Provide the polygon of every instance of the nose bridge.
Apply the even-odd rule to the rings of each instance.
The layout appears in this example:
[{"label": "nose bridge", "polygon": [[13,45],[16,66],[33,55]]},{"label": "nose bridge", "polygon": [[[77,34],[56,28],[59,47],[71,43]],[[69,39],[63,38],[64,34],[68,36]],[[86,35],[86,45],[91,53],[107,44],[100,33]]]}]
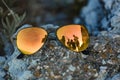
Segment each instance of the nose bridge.
[{"label": "nose bridge", "polygon": [[50,32],[48,35],[48,40],[56,40],[57,37],[56,36],[55,32]]},{"label": "nose bridge", "polygon": [[45,29],[48,33],[48,40],[56,40],[57,36],[56,38],[56,30],[60,27],[52,24],[48,24],[46,25],[42,25],[41,27]]},{"label": "nose bridge", "polygon": [[59,41],[57,40],[56,31],[56,30],[60,27],[52,24],[48,24],[46,25],[45,25],[40,26],[46,30],[48,34],[47,39],[47,43],[46,41],[45,47],[50,48],[52,47],[50,46],[54,47],[60,45]]}]

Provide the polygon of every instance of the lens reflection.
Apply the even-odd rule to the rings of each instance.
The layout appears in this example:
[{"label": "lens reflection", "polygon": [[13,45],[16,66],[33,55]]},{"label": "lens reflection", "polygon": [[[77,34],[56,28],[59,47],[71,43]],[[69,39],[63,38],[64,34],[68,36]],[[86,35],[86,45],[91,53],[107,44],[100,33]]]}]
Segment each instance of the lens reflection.
[{"label": "lens reflection", "polygon": [[32,54],[38,51],[43,45],[45,41],[47,36],[47,32],[43,29],[41,28],[33,27],[31,28],[26,28],[19,31],[17,35],[17,46],[20,51],[25,54]]},{"label": "lens reflection", "polygon": [[88,47],[89,39],[88,33],[86,28],[84,26],[76,25],[66,25],[68,26],[64,26],[58,29],[57,32],[57,36],[60,41],[68,48],[71,50],[76,51],[74,52],[78,52],[82,51]]}]

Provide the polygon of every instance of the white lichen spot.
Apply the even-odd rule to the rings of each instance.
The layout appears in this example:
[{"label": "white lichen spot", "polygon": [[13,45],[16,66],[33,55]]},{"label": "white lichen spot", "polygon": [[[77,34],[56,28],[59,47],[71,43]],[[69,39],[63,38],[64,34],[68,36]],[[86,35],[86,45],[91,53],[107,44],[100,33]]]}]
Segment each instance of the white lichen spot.
[{"label": "white lichen spot", "polygon": [[116,57],[120,59],[120,54]]},{"label": "white lichen spot", "polygon": [[106,72],[107,66],[100,66],[100,71],[102,72]]},{"label": "white lichen spot", "polygon": [[94,75],[94,77],[97,77],[98,75],[97,71]]},{"label": "white lichen spot", "polygon": [[103,58],[102,63],[102,64],[106,64],[106,62]]},{"label": "white lichen spot", "polygon": [[69,68],[70,71],[75,71],[76,68],[72,65],[70,65]]},{"label": "white lichen spot", "polygon": [[95,43],[94,47],[92,48],[96,49],[96,48],[99,44],[100,43]]},{"label": "white lichen spot", "polygon": [[111,64],[115,64],[114,63],[112,60],[108,60],[107,63]]},{"label": "white lichen spot", "polygon": [[72,76],[70,74],[68,77],[67,75],[67,80],[72,80]]}]

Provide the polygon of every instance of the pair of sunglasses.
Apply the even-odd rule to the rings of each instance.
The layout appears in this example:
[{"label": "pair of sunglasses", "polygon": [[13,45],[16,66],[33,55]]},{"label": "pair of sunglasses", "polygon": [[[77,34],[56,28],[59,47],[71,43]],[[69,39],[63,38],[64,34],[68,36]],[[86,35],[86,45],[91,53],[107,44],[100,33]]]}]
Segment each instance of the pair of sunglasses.
[{"label": "pair of sunglasses", "polygon": [[[89,36],[88,31],[84,26],[80,25],[72,24],[73,25],[69,25],[63,26],[61,27],[56,30],[56,35],[59,41],[66,47],[71,50],[76,52],[80,52],[84,50],[88,47],[89,41]],[[38,27],[27,27],[29,28],[24,28],[18,31],[17,36],[16,44],[18,49],[24,54],[28,54],[29,55],[35,53],[40,49],[41,49],[44,44],[46,41],[48,34],[48,33],[45,29]]]}]

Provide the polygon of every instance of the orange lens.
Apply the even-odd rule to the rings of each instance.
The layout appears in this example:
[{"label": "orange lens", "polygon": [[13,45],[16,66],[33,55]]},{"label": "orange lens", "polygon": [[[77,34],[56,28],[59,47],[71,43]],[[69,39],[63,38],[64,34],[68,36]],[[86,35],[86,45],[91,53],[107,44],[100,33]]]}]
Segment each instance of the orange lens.
[{"label": "orange lens", "polygon": [[17,35],[17,46],[20,51],[24,54],[32,54],[38,51],[43,45],[46,39],[47,35],[47,33],[44,29],[36,27],[31,27],[29,28],[25,28],[19,31]]},{"label": "orange lens", "polygon": [[78,52],[85,50],[88,46],[89,42],[89,35],[87,30],[84,26],[78,25],[67,25],[65,26],[64,26],[58,29],[57,32],[57,36],[60,41],[61,42],[68,48],[73,51]]}]

